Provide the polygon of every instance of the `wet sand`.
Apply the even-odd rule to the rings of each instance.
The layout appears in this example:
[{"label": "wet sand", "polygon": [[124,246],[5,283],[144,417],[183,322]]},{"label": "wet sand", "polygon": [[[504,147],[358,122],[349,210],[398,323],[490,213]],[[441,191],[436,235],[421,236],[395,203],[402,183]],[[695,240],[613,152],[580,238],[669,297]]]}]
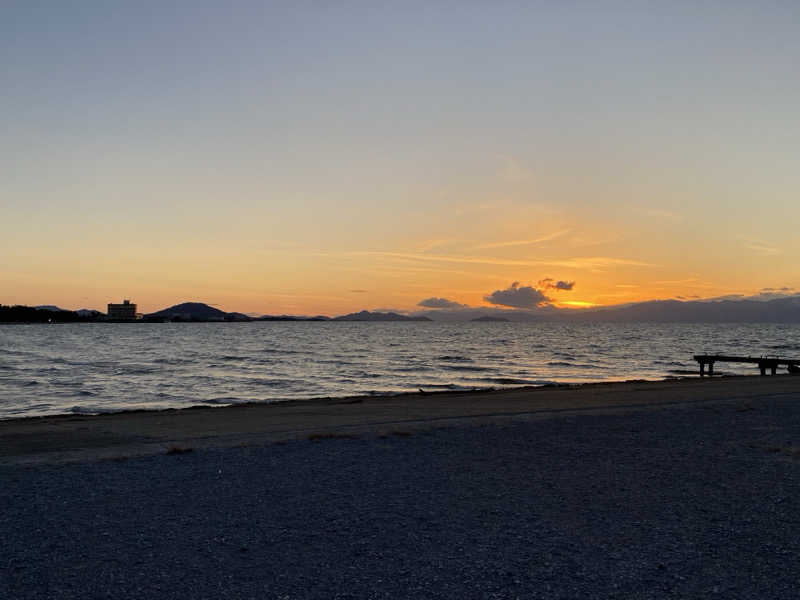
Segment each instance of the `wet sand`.
[{"label": "wet sand", "polygon": [[727,403],[745,406],[766,399],[800,396],[800,377],[786,375],[688,379],[653,382],[637,381],[481,392],[420,393],[386,397],[358,397],[243,405],[219,408],[194,408],[178,410],[128,412],[90,416],[82,415],[25,418],[0,421],[0,465],[57,463],[161,454],[170,450],[236,447],[312,438],[317,436],[380,435],[458,426],[548,419],[571,415],[624,413],[703,403]]}]

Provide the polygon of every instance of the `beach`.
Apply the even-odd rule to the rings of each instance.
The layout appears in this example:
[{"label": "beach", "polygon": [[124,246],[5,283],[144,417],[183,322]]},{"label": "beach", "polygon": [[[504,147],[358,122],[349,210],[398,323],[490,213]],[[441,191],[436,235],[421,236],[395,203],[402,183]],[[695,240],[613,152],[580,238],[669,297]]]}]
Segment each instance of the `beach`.
[{"label": "beach", "polygon": [[5,555],[0,561],[0,596],[18,598],[515,598],[701,598],[792,598],[800,580],[800,378],[790,375],[596,384],[467,393],[410,394],[388,397],[360,397],[214,408],[34,418],[0,421],[0,501]]},{"label": "beach", "polygon": [[378,435],[396,429],[415,431],[444,427],[524,420],[557,418],[573,414],[606,413],[617,411],[656,410],[664,407],[719,402],[745,402],[763,397],[800,394],[800,377],[778,376],[774,377],[732,377],[551,386],[474,392],[426,392],[388,396],[364,396],[242,405],[212,408],[205,406],[187,409],[154,411],[133,411],[96,415],[74,415],[0,420],[0,464],[50,463],[125,457],[162,453],[172,447],[191,449],[231,447],[303,439],[316,435]]}]

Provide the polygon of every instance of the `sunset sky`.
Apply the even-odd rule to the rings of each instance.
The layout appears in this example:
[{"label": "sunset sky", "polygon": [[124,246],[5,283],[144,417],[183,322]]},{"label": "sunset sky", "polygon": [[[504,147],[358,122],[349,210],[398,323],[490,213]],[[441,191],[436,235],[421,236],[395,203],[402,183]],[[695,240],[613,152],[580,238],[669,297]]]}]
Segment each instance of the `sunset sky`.
[{"label": "sunset sky", "polygon": [[763,288],[800,288],[800,76],[800,2],[299,2],[41,1],[0,3],[0,303],[105,309],[106,303],[130,297],[144,313],[192,299],[243,312],[334,315],[361,309],[415,309],[423,299],[438,298],[472,306],[490,306],[493,292],[531,287],[561,306],[607,305],[657,298],[687,298],[759,293]]}]

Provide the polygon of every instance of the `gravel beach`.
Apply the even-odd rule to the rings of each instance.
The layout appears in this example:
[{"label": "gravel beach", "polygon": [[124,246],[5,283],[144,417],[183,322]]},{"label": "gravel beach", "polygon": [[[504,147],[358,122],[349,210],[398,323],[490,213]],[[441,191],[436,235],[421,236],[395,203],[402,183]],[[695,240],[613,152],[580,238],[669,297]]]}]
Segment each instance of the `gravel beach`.
[{"label": "gravel beach", "polygon": [[756,388],[747,377],[740,393],[696,403],[665,403],[604,412],[557,411],[544,419],[521,413],[500,418],[432,423],[423,428],[392,424],[352,433],[330,433],[237,447],[199,447],[189,452],[40,464],[10,463],[0,466],[0,541],[0,597],[5,598],[621,598],[798,598],[800,579],[800,397],[793,379]]}]

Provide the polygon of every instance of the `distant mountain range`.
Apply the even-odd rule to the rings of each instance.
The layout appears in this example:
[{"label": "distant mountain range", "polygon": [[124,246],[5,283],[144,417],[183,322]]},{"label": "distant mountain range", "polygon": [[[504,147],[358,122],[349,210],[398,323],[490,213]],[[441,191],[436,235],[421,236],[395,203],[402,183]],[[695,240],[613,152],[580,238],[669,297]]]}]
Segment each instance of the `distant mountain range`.
[{"label": "distant mountain range", "polygon": [[483,308],[445,309],[421,311],[413,314],[426,316],[437,321],[487,321],[484,317],[501,319],[513,322],[710,322],[728,322],[751,323],[760,322],[783,323],[800,323],[800,295],[770,300],[755,300],[751,299],[707,301],[656,300],[622,306],[602,307],[587,309],[560,309],[550,306],[527,310],[519,310],[496,308]]},{"label": "distant mountain range", "polygon": [[376,312],[362,311],[332,318],[321,316],[308,317],[285,315],[278,316],[266,315],[255,317],[236,312],[229,313],[200,302],[186,302],[152,313],[145,315],[145,319],[154,320],[162,319],[191,321],[329,321],[432,321],[427,316],[407,316],[392,312]]},{"label": "distant mountain range", "polygon": [[644,302],[618,308],[595,309],[583,310],[569,316],[570,320],[580,321],[603,322],[647,321],[652,322],[734,322],[740,323],[755,322],[796,323],[800,322],[800,295],[766,301],[752,300],[726,300],[710,302],[696,301],[660,300]]},{"label": "distant mountain range", "polygon": [[336,317],[330,320],[337,321],[431,321],[432,319],[426,316],[407,316],[392,312],[371,312],[364,310],[358,312]]},{"label": "distant mountain range", "polygon": [[[699,300],[695,301],[659,300],[636,303],[622,306],[602,307],[590,309],[564,309],[548,306],[528,310],[508,309],[489,307],[428,310],[406,315],[395,312],[368,311],[364,310],[332,318],[324,316],[307,317],[286,315],[253,317],[237,312],[226,312],[201,302],[186,302],[145,315],[144,321],[361,321],[365,322],[412,321],[534,322],[539,321],[572,322],[637,322],[784,323],[800,323],[800,294],[770,300],[742,299]],[[98,311],[86,309],[71,311],[52,305],[32,307],[0,305],[0,322],[62,322],[103,320],[106,316]]]}]

